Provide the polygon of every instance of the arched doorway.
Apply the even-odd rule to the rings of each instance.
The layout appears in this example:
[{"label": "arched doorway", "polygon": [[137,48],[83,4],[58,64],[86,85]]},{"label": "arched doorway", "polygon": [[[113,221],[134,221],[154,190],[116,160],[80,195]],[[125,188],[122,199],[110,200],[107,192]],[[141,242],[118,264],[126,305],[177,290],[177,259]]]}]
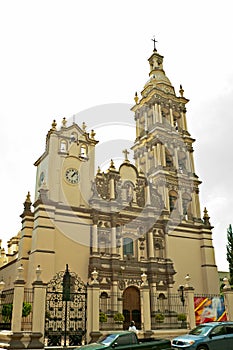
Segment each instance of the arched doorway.
[{"label": "arched doorway", "polygon": [[138,288],[134,287],[129,287],[127,288],[126,288],[123,294],[123,313],[125,317],[124,325],[124,329],[128,329],[131,320],[135,321],[135,324],[137,329],[141,329],[141,313],[140,296],[140,292]]}]

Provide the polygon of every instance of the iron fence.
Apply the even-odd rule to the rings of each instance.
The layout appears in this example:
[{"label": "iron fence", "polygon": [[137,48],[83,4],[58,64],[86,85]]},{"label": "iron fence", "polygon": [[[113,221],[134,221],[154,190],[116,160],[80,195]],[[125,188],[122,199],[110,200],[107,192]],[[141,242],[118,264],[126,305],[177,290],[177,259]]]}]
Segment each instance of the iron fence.
[{"label": "iron fence", "polygon": [[151,295],[151,325],[152,329],[166,329],[183,328],[187,328],[188,324],[187,323],[187,313],[186,300],[184,295],[174,294],[170,293],[166,295],[162,293],[158,294]]},{"label": "iron fence", "polygon": [[11,328],[11,322],[13,306],[14,289],[8,289],[10,290],[6,290],[2,291],[0,298],[0,330],[10,330]]},{"label": "iron fence", "polygon": [[105,330],[122,329],[123,327],[123,321],[116,321],[114,320],[114,316],[118,311],[122,313],[122,310],[119,310],[119,299],[117,294],[110,292],[102,292],[100,296],[99,303],[100,318],[99,321],[100,330]]},{"label": "iron fence", "polygon": [[24,298],[22,312],[22,324],[21,326],[23,331],[32,331],[32,325],[33,307],[33,289],[25,288],[24,291]]}]

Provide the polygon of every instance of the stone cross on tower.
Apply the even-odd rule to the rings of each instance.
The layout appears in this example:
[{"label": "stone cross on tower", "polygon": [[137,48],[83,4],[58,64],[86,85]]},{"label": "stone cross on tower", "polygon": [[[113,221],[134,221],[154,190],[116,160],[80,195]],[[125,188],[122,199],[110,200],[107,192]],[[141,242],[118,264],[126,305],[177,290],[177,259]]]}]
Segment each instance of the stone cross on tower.
[{"label": "stone cross on tower", "polygon": [[125,157],[125,161],[124,159],[125,162],[129,162],[128,157],[128,155],[130,152],[129,153],[127,149],[123,150],[122,153],[124,153]]},{"label": "stone cross on tower", "polygon": [[154,51],[158,52],[157,51],[156,48],[156,44],[154,43],[159,42],[155,40],[155,36],[153,39],[150,39],[153,41],[154,45]]}]

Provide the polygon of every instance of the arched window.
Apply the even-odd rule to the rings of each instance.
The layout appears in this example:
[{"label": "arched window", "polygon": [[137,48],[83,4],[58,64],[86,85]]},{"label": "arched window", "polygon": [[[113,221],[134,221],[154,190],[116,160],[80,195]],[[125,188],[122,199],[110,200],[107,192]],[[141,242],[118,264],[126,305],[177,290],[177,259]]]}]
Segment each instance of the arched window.
[{"label": "arched window", "polygon": [[106,292],[102,292],[100,295],[100,311],[104,313],[106,313],[108,308],[107,306],[108,298],[109,298],[107,293]]},{"label": "arched window", "polygon": [[67,142],[65,140],[61,140],[60,145],[60,152],[65,153],[67,152]]},{"label": "arched window", "polygon": [[173,158],[171,154],[167,149],[165,153],[166,159],[166,166],[169,167],[173,167]]},{"label": "arched window", "polygon": [[177,192],[173,191],[170,191],[169,194],[169,202],[170,212],[172,212],[175,208],[176,210],[176,204],[178,196]]},{"label": "arched window", "polygon": [[181,152],[178,152],[178,161],[179,171],[182,172],[186,170],[186,156],[184,152],[183,151],[179,151]]},{"label": "arched window", "polygon": [[74,132],[72,132],[70,136],[70,142],[76,142],[78,139],[77,134]]},{"label": "arched window", "polygon": [[123,255],[134,255],[133,242],[134,241],[130,238],[127,237],[123,239]]},{"label": "arched window", "polygon": [[88,152],[87,145],[83,144],[81,144],[80,149],[80,157],[84,159],[86,159],[88,156]]},{"label": "arched window", "polygon": [[191,200],[192,200],[190,195],[188,193],[184,193],[182,196],[182,200],[183,214],[185,220],[190,219],[192,218],[191,211]]},{"label": "arched window", "polygon": [[126,181],[123,186],[124,190],[125,188],[126,201],[128,202],[132,202],[133,200],[134,186],[132,182],[130,181]]}]

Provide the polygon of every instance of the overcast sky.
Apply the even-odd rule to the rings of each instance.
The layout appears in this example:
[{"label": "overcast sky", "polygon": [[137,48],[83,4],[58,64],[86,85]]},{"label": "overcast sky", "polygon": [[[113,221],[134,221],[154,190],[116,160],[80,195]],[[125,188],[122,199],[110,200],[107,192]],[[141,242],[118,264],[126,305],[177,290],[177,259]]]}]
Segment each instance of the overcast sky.
[{"label": "overcast sky", "polygon": [[[187,106],[188,127],[192,137],[196,139],[194,156],[196,165],[196,172],[203,182],[200,188],[201,208],[207,207],[214,228],[213,235],[217,265],[220,270],[227,270],[226,253],[226,230],[229,224],[233,222],[233,185],[232,174],[233,162],[231,154],[233,143],[232,134],[233,102],[232,98],[233,86],[233,60],[232,39],[233,27],[231,1],[225,1],[151,0],[85,1],[60,0],[21,1],[1,0],[0,5],[0,67],[1,169],[0,173],[1,193],[0,213],[1,217],[0,236],[4,242],[17,233],[21,226],[19,216],[22,212],[24,201],[28,190],[34,195],[35,171],[33,164],[44,151],[46,133],[50,128],[53,118],[60,124],[63,117],[70,118],[75,114],[77,123],[84,121],[78,119],[81,112],[88,109],[94,111],[100,106],[108,104],[132,105],[135,91],[140,92],[148,79],[149,65],[147,61],[153,50],[152,36],[158,40],[157,51],[164,56],[164,70],[178,93],[179,85],[183,85],[185,98],[191,99]],[[129,111],[129,119],[124,122],[133,125],[133,116]],[[98,113],[93,116],[93,125],[98,123]],[[101,129],[97,127],[97,140],[101,135]],[[122,157],[120,146],[119,156],[114,148],[115,157]],[[111,112],[107,123],[111,124]],[[116,128],[112,128],[116,140]]]}]

